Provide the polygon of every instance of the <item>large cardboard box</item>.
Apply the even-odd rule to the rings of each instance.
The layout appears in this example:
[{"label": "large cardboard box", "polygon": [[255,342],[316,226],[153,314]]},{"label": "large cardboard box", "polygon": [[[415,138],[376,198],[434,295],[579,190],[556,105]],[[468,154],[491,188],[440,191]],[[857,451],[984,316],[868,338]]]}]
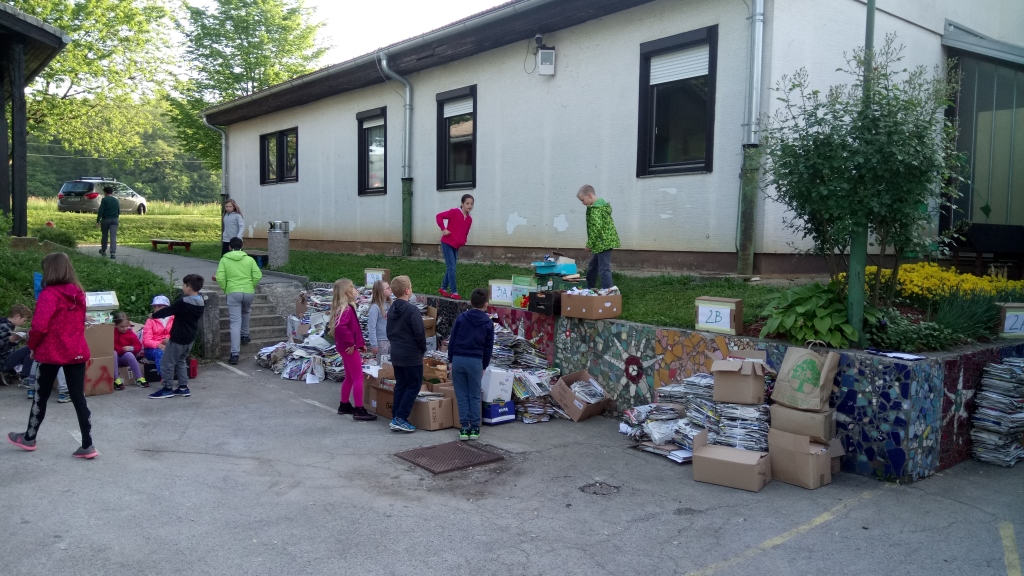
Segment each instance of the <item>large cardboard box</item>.
[{"label": "large cardboard box", "polygon": [[377,401],[378,403],[377,389],[374,385],[378,380],[369,375],[364,375],[363,400],[363,405],[366,410],[373,413],[377,414]]},{"label": "large cardboard box", "polygon": [[114,352],[114,332],[115,328],[113,324],[94,324],[85,326],[85,339],[90,352],[90,357],[104,357],[113,356]]},{"label": "large cardboard box", "polygon": [[482,395],[481,397],[484,402],[506,402],[511,400],[514,377],[513,372],[492,367],[490,367],[483,373],[482,384]]},{"label": "large cardboard box", "polygon": [[436,335],[436,322],[438,311],[436,307],[428,307],[426,315],[424,319],[424,325],[425,337],[429,338]]},{"label": "large cardboard box", "polygon": [[381,417],[389,419],[393,418],[394,396],[394,390],[383,388],[375,385],[374,390],[374,394],[376,397],[376,414]]},{"label": "large cardboard box", "polygon": [[758,492],[773,479],[772,468],[772,459],[768,453],[707,444],[707,432],[705,431],[694,438],[693,462],[693,478],[697,481],[751,491]]},{"label": "large cardboard box", "polygon": [[621,315],[622,309],[622,295],[598,296],[592,296],[574,295],[566,293],[561,296],[561,306],[562,316],[567,317],[586,319],[600,319],[615,318]]},{"label": "large cardboard box", "polygon": [[798,410],[774,403],[770,408],[771,422],[771,428],[792,434],[808,436],[815,442],[822,444],[828,444],[836,435],[836,412],[834,408],[826,412],[810,412]]},{"label": "large cardboard box", "polygon": [[757,405],[765,404],[765,364],[755,360],[717,360],[713,362],[711,370],[714,377],[713,399],[717,402]]},{"label": "large cardboard box", "polygon": [[841,457],[846,454],[841,442],[837,436],[830,441],[830,453],[832,454],[831,463],[831,473],[833,478],[841,473]]},{"label": "large cardboard box", "polygon": [[380,379],[384,379],[395,380],[395,374],[393,365],[386,361],[381,364],[379,369],[377,377]]},{"label": "large cardboard box", "polygon": [[408,421],[419,429],[428,431],[445,429],[454,427],[453,420],[452,399],[444,398],[422,402],[418,401],[414,402],[412,411]]},{"label": "large cardboard box", "polygon": [[562,408],[571,419],[578,422],[602,413],[611,404],[611,399],[607,398],[595,404],[587,403],[577,397],[570,387],[572,383],[594,379],[587,371],[581,371],[561,377],[552,389],[551,396]]},{"label": "large cardboard box", "polygon": [[113,393],[114,389],[114,382],[116,371],[116,359],[111,355],[107,354],[106,356],[101,356],[93,357],[87,362],[84,387],[85,396],[91,396],[109,394]]},{"label": "large cardboard box", "polygon": [[[769,451],[772,457],[772,477],[780,481],[809,489],[814,489],[831,483],[832,458],[836,456],[832,445],[813,442],[809,436],[793,434],[772,428],[768,436]],[[837,447],[841,451],[841,444]]]},{"label": "large cardboard box", "polygon": [[431,391],[443,394],[444,398],[452,400],[452,408],[453,426],[458,426],[460,423],[460,413],[459,411],[457,397],[452,383],[448,382],[448,383],[433,385]]}]

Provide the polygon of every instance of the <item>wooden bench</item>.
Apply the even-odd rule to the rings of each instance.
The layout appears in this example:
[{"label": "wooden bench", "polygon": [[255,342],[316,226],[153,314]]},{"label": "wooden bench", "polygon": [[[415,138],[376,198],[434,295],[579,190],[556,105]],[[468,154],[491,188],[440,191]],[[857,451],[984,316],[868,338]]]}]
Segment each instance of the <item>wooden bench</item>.
[{"label": "wooden bench", "polygon": [[190,252],[192,241],[186,241],[167,239],[151,239],[152,250],[157,250],[158,245],[167,245],[168,251],[172,253],[175,246],[181,246],[185,247],[186,252]]},{"label": "wooden bench", "polygon": [[246,254],[253,258],[256,262],[259,268],[263,269],[267,267],[268,263],[269,255],[266,251],[254,250],[245,250]]}]

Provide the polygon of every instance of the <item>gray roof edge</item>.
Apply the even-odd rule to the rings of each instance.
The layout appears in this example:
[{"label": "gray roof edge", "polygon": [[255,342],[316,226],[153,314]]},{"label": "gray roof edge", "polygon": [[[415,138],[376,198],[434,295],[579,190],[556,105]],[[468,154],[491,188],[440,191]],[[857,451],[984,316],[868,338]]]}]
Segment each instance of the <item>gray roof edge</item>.
[{"label": "gray roof edge", "polygon": [[9,4],[0,2],[0,10],[43,30],[59,38],[66,45],[70,43],[71,39],[64,31],[37,18],[21,11]]},{"label": "gray roof edge", "polygon": [[984,35],[946,19],[942,41],[942,45],[949,47],[966,51],[1021,65],[1024,65],[1024,47],[992,39]]}]

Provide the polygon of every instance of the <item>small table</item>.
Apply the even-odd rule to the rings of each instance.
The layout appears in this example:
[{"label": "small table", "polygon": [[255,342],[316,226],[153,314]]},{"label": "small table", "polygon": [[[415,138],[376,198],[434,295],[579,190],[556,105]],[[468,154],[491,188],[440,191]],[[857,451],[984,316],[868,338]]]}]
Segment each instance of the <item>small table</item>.
[{"label": "small table", "polygon": [[185,241],[169,239],[151,239],[152,250],[156,250],[158,246],[166,244],[169,252],[173,252],[173,248],[176,246],[181,246],[185,247],[186,252],[190,252],[192,241]]}]

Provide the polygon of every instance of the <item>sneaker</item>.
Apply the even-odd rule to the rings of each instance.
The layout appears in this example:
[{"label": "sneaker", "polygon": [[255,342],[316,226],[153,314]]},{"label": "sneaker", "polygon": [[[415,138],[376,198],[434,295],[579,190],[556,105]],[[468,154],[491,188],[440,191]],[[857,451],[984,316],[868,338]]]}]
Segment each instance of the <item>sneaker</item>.
[{"label": "sneaker", "polygon": [[472,440],[478,440],[480,436],[480,429],[475,427],[470,429],[469,434],[469,439]]},{"label": "sneaker", "polygon": [[151,386],[150,385],[145,378],[140,378],[136,379],[136,386],[143,388],[147,388]]},{"label": "sneaker", "polygon": [[470,429],[466,428],[461,428],[459,432],[459,440],[461,441],[465,441],[469,440]]},{"label": "sneaker", "polygon": [[393,419],[390,425],[390,428],[395,431],[399,431],[404,432],[411,433],[416,431],[416,427],[404,419]]},{"label": "sneaker", "polygon": [[63,392],[58,394],[58,398],[57,399],[58,403],[66,403],[71,402],[71,399],[69,393]]},{"label": "sneaker", "polygon": [[237,365],[239,362],[239,356],[240,355],[234,354],[230,356],[229,360],[229,364],[232,365]]},{"label": "sneaker", "polygon": [[111,254],[110,257],[111,260],[116,260],[116,256],[113,254]]},{"label": "sneaker", "polygon": [[34,389],[35,387],[35,382],[33,378],[31,378],[24,380],[19,380],[17,385],[19,388]]},{"label": "sneaker", "polygon": [[187,386],[180,386],[174,390],[173,393],[175,396],[188,397],[191,395],[190,390]]},{"label": "sneaker", "polygon": [[347,402],[341,402],[338,409],[337,413],[340,415],[348,415],[354,413],[352,404]]},{"label": "sneaker", "polygon": [[176,396],[176,395],[172,389],[164,387],[148,396],[152,399],[157,399],[172,398]]},{"label": "sneaker", "polygon": [[357,421],[372,421],[377,419],[377,416],[368,412],[364,407],[353,407],[353,419]]},{"label": "sneaker", "polygon": [[242,336],[239,342],[243,345],[249,344],[251,342],[251,338],[248,336]]},{"label": "sneaker", "polygon": [[34,388],[29,388],[27,391],[27,399],[32,400],[33,400],[35,396],[35,392]]},{"label": "sneaker", "polygon": [[114,381],[114,389],[117,390],[124,390],[125,388],[123,381],[121,378],[116,378]]},{"label": "sneaker", "polygon": [[10,432],[7,437],[9,442],[27,451],[34,451],[36,448],[36,440],[25,440],[25,433],[18,433]]},{"label": "sneaker", "polygon": [[20,376],[16,373],[12,371],[5,371],[0,373],[0,382],[5,386],[21,386],[21,381]]},{"label": "sneaker", "polygon": [[455,300],[461,300],[461,299],[460,295],[456,292],[454,292],[450,294],[450,297]]},{"label": "sneaker", "polygon": [[99,254],[102,256],[106,256],[106,251],[105,249],[101,249],[100,251],[99,249]]},{"label": "sneaker", "polygon": [[80,448],[73,453],[73,457],[78,458],[90,459],[94,458],[98,455],[98,451],[91,445],[86,448]]}]

